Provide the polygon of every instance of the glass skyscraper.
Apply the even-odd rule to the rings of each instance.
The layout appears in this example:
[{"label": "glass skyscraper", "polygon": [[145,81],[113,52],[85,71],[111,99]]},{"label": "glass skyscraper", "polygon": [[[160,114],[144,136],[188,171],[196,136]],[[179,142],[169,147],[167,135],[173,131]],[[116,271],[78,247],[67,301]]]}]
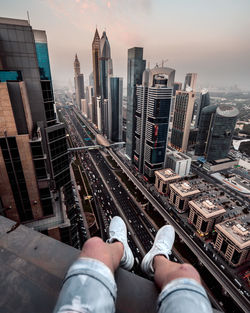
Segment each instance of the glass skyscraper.
[{"label": "glass skyscraper", "polygon": [[135,141],[136,139],[133,161],[141,173],[143,173],[146,179],[153,180],[155,171],[163,168],[165,160],[167,141],[172,100],[172,96],[175,72],[175,70],[168,68],[159,68],[157,67],[151,70],[145,70],[143,74],[143,83],[136,88],[137,103],[135,117],[136,115]]},{"label": "glass skyscraper", "polygon": [[108,117],[109,115],[108,124],[109,134],[108,139],[112,141],[117,142],[121,141],[122,137],[122,110],[123,88],[123,79],[118,77],[110,77],[110,95],[108,105]]},{"label": "glass skyscraper", "polygon": [[135,122],[136,100],[136,85],[142,85],[142,76],[146,66],[146,62],[143,58],[143,48],[135,47],[128,50],[128,54],[127,77],[127,103],[126,126],[126,154],[132,162],[133,158],[133,152],[135,148],[135,138],[134,134],[135,128]]},{"label": "glass skyscraper", "polygon": [[[66,206],[69,211],[73,202],[73,197],[69,167],[65,128],[62,123],[58,123],[55,111],[47,42],[45,31],[33,30],[28,21],[4,18],[0,18],[0,109],[1,113],[0,128],[0,170],[1,174],[0,183],[0,199],[6,216],[18,222],[25,222],[29,226],[40,231],[49,232],[48,225],[57,232],[60,238],[60,228],[62,223],[61,200],[63,195]],[[70,231],[68,231],[66,242],[70,243]],[[70,230],[70,225],[63,225]]]},{"label": "glass skyscraper", "polygon": [[233,134],[239,112],[237,108],[232,106],[226,105],[209,105],[202,110],[200,119],[199,128],[195,150],[196,155],[204,156],[208,161],[215,160],[219,160],[227,157],[231,145],[232,139]]},{"label": "glass skyscraper", "polygon": [[210,105],[210,97],[209,93],[207,89],[202,89],[200,97],[200,101],[197,109],[195,125],[197,127],[199,127],[199,125],[202,109],[209,105]]}]

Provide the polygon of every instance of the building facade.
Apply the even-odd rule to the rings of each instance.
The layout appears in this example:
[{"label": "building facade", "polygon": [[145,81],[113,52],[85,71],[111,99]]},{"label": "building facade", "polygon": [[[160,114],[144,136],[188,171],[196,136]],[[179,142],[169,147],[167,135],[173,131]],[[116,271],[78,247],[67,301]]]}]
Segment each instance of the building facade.
[{"label": "building facade", "polygon": [[210,105],[210,97],[209,93],[207,89],[202,89],[200,96],[200,101],[197,110],[195,123],[195,127],[198,128],[199,126],[199,125],[202,109]]},{"label": "building facade", "polygon": [[166,159],[165,164],[167,168],[171,168],[174,172],[182,177],[187,176],[189,175],[191,164],[191,158],[185,154],[178,151],[170,147],[168,147],[166,151]]},{"label": "building facade", "polygon": [[239,112],[237,108],[233,106],[225,105],[209,105],[202,110],[199,124],[199,128],[195,150],[196,155],[204,156],[209,161],[216,160],[220,160],[226,158],[230,149],[234,130]]},{"label": "building facade", "polygon": [[[100,81],[101,101],[101,105],[100,103],[101,109],[101,125],[102,123],[101,129],[98,127],[102,133],[106,136],[108,136],[108,107],[106,103],[108,99],[110,86],[109,84],[110,82],[109,78],[112,77],[113,73],[113,66],[111,56],[111,51],[109,42],[105,31],[104,31],[100,41],[100,61],[99,59],[100,66]],[[98,106],[99,102],[97,105]]]},{"label": "building facade", "polygon": [[204,198],[202,198],[189,201],[188,205],[190,209],[189,213],[188,222],[193,225],[196,229],[197,233],[201,236],[207,236],[214,228],[215,224],[221,222],[226,211],[222,206],[217,204],[216,199],[212,199],[208,197]]},{"label": "building facade", "polygon": [[166,168],[159,171],[155,171],[155,187],[159,193],[166,196],[170,194],[170,190],[169,185],[172,183],[177,181],[181,179],[182,178],[171,169],[170,168]]},{"label": "building facade", "polygon": [[122,110],[123,88],[123,79],[118,77],[110,77],[110,95],[108,103],[108,115],[109,117],[108,122],[108,126],[109,134],[108,139],[114,142],[118,142],[122,140]]},{"label": "building facade", "polygon": [[84,87],[84,78],[83,74],[80,73],[80,63],[76,53],[74,63],[74,76],[75,90],[76,104],[79,110],[82,111],[82,109],[81,100],[85,98]]},{"label": "building facade", "polygon": [[184,89],[183,89],[185,92],[187,87],[191,88],[194,92],[196,88],[197,74],[198,73],[187,73],[185,77],[184,85]]},{"label": "building facade", "polygon": [[128,50],[128,54],[127,77],[127,101],[126,124],[126,154],[131,161],[133,160],[133,152],[135,148],[135,134],[134,136],[135,128],[135,124],[136,118],[135,120],[136,102],[136,85],[142,85],[142,78],[144,70],[145,70],[146,62],[143,58],[143,48],[135,47]]},{"label": "building facade", "polygon": [[188,147],[188,143],[191,124],[195,98],[195,93],[188,88],[186,88],[186,91],[176,91],[175,103],[174,114],[172,129],[171,138],[171,143],[170,141],[171,146],[178,150],[182,152],[186,152]]},{"label": "building facade", "polygon": [[187,211],[188,209],[188,202],[194,198],[194,197],[200,193],[200,191],[197,187],[196,185],[192,185],[192,183],[187,181],[179,181],[181,182],[176,182],[172,184],[170,184],[170,195],[169,202],[174,206],[178,213],[183,213]]},{"label": "building facade", "polygon": [[173,96],[177,95],[176,94],[176,90],[177,91],[182,89],[182,83],[180,82],[174,82],[173,92]]},{"label": "building facade", "polygon": [[[38,230],[46,232],[55,230],[59,233],[65,231],[68,235],[64,242],[71,242],[70,231],[71,226],[63,217],[66,209],[70,210],[74,200],[73,198],[65,129],[64,125],[58,122],[55,110],[48,51],[47,40],[45,31],[33,30],[27,21],[5,18],[0,18],[0,38],[1,42],[0,61],[0,105],[1,109],[0,136],[0,198],[4,211],[5,216],[18,222],[25,223]],[[61,205],[64,200],[65,206]]]},{"label": "building facade", "polygon": [[225,259],[232,267],[236,267],[249,260],[250,254],[250,230],[249,223],[250,225],[250,220],[248,216],[242,216],[232,219],[226,220],[219,224],[215,225],[216,233],[217,231],[217,236],[215,242],[214,247]]},{"label": "building facade", "polygon": [[153,180],[155,171],[163,168],[164,166],[167,142],[167,138],[169,127],[170,116],[172,101],[172,95],[175,72],[175,70],[168,68],[159,68],[157,67],[150,70],[145,70],[143,74],[143,84],[136,87],[137,104],[135,116],[136,120],[135,133],[135,144],[134,157],[133,161],[140,172],[144,174],[145,179]]}]

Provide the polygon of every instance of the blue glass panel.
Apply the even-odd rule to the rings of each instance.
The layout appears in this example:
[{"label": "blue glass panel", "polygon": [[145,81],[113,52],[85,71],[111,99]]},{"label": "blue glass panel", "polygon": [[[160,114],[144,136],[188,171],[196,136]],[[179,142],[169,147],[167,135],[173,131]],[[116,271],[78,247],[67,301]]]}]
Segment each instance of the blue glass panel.
[{"label": "blue glass panel", "polygon": [[22,76],[20,71],[1,71],[0,69],[0,82],[15,81],[22,81]]},{"label": "blue glass panel", "polygon": [[51,76],[50,65],[49,61],[48,48],[46,43],[35,43],[39,69],[40,71],[40,79],[43,80],[50,80],[51,82]]}]

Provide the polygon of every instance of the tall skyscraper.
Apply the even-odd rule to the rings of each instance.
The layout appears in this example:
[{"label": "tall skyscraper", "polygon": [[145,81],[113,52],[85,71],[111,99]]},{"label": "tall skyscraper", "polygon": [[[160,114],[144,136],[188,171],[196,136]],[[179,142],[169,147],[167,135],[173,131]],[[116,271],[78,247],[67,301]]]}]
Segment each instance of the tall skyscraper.
[{"label": "tall skyscraper", "polygon": [[122,137],[122,111],[123,89],[123,79],[118,77],[110,77],[110,94],[108,104],[108,112],[109,116],[108,121],[108,128],[109,134],[108,138],[112,141],[117,142],[121,141]]},{"label": "tall skyscraper", "polygon": [[199,123],[201,115],[201,113],[204,107],[210,105],[210,98],[209,93],[207,89],[202,89],[200,97],[200,101],[197,109],[195,125],[197,127],[199,127]]},{"label": "tall skyscraper", "polygon": [[174,97],[175,95],[177,90],[181,90],[182,88],[182,83],[180,82],[174,82],[173,95]]},{"label": "tall skyscraper", "polygon": [[89,86],[94,87],[94,79],[93,72],[91,72],[89,76]]},{"label": "tall skyscraper", "polygon": [[55,237],[59,239],[62,229],[69,231],[66,241],[70,241],[70,227],[63,218],[62,203],[62,197],[69,211],[73,201],[65,128],[62,123],[58,123],[54,107],[54,101],[47,44],[46,31],[32,30],[28,21],[5,18],[0,18],[0,37],[1,41],[0,60],[0,177],[0,201],[4,209],[5,216],[18,222],[26,222],[26,225],[48,233],[53,232]]},{"label": "tall skyscraper", "polygon": [[92,107],[93,105],[92,112],[92,122],[97,125],[97,99],[95,99],[101,95],[100,84],[100,39],[99,34],[97,29],[96,29],[94,37],[92,44],[92,53],[93,69],[94,89],[94,97],[92,101]]},{"label": "tall skyscraper", "polygon": [[132,162],[133,158],[133,152],[135,148],[135,138],[134,134],[135,128],[135,122],[136,100],[136,85],[142,85],[142,78],[144,70],[145,70],[146,62],[143,58],[143,48],[135,47],[128,50],[128,55],[127,78],[127,98],[126,131],[126,153]]},{"label": "tall skyscraper", "polygon": [[136,87],[136,92],[137,98],[136,117],[135,140],[136,140],[133,160],[139,171],[144,174],[146,178],[152,180],[154,177],[154,171],[164,167],[165,155],[167,143],[167,138],[171,108],[173,87],[174,82],[175,70],[168,68],[159,68],[157,67],[150,70],[148,69],[144,71],[142,85]]},{"label": "tall skyscraper", "polygon": [[92,53],[93,69],[94,87],[94,96],[96,97],[101,95],[100,88],[100,39],[99,34],[97,29],[96,29],[94,37],[92,44]]},{"label": "tall skyscraper", "polygon": [[186,91],[176,91],[175,104],[173,123],[172,127],[171,142],[171,146],[178,150],[182,152],[186,152],[187,150],[190,130],[192,118],[193,110],[194,106],[195,94],[190,87],[186,87]]},{"label": "tall skyscraper", "polygon": [[109,42],[105,30],[100,41],[100,58],[99,62],[100,66],[100,79],[101,101],[100,106],[101,112],[100,110],[101,117],[100,115],[101,121],[101,132],[107,136],[108,134],[108,121],[109,120],[104,117],[108,116],[108,111],[107,113],[108,108],[104,103],[105,100],[108,99],[109,89],[109,79],[113,74],[113,68],[111,56],[111,51]]},{"label": "tall skyscraper", "polygon": [[75,90],[76,100],[76,104],[79,110],[83,111],[82,110],[81,100],[85,98],[84,87],[84,78],[83,74],[80,73],[80,63],[76,53],[74,63],[74,74]]},{"label": "tall skyscraper", "polygon": [[188,86],[189,87],[194,91],[195,91],[197,78],[197,73],[187,73],[185,79],[184,86],[184,90],[183,88],[184,92]]},{"label": "tall skyscraper", "polygon": [[92,123],[93,119],[93,103],[94,91],[93,86],[87,86],[86,89],[86,94],[87,110],[87,116],[88,118]]},{"label": "tall skyscraper", "polygon": [[204,156],[208,161],[215,160],[219,160],[227,157],[231,144],[233,134],[239,112],[237,108],[233,106],[225,105],[209,105],[202,109],[199,125],[199,128],[195,150],[196,155]]},{"label": "tall skyscraper", "polygon": [[100,67],[100,83],[101,95],[102,99],[108,99],[108,77],[113,74],[113,69],[111,55],[111,51],[109,42],[105,31],[104,31],[100,41],[100,61],[99,59]]}]

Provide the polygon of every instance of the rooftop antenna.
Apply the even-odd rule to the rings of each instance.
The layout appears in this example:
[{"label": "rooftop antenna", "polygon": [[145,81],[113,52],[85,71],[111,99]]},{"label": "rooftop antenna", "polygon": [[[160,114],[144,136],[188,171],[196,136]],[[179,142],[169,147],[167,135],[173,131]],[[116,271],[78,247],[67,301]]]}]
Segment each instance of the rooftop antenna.
[{"label": "rooftop antenna", "polygon": [[30,20],[29,11],[27,9],[27,16],[29,25],[30,24]]}]

